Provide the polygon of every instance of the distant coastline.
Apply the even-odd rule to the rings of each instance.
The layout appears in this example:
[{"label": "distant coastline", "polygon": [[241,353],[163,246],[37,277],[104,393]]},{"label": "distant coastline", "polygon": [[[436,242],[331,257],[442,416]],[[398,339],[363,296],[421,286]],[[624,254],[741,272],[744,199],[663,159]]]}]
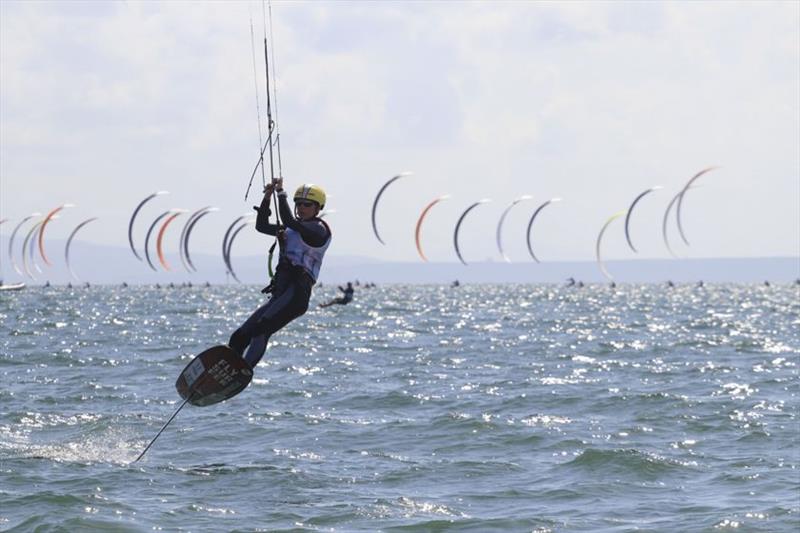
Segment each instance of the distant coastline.
[{"label": "distant coastline", "polygon": [[[394,262],[366,257],[332,255],[326,259],[320,281],[324,283],[339,283],[358,280],[363,283],[413,283],[447,284],[457,279],[462,283],[564,283],[570,278],[587,283],[609,284],[593,261],[558,261],[538,263],[475,262],[466,266],[456,262],[424,263],[420,261]],[[153,271],[146,263],[137,261],[129,249],[77,242],[73,244],[71,252],[72,266],[81,281],[74,281],[55,251],[52,267],[41,266],[42,274],[36,272],[36,280],[17,275],[5,254],[1,258],[3,283],[24,282],[30,286],[42,285],[47,281],[57,285],[90,283],[95,284],[173,284],[237,283],[227,276],[221,257],[199,253],[191,254],[198,271],[190,274],[184,270],[177,254],[166,256],[172,271]],[[700,281],[711,283],[791,283],[800,277],[800,257],[766,257],[762,258],[703,258],[608,260],[604,264],[616,283],[696,283]],[[264,284],[267,274],[266,255],[233,257],[233,265],[238,276],[244,284]],[[63,249],[63,243],[54,240],[51,245],[53,250]]]},{"label": "distant coastline", "polygon": [[[446,283],[457,279],[462,283],[565,283],[569,278],[586,283],[609,283],[593,261],[580,261],[537,263],[515,263],[491,262],[476,263],[465,266],[459,263],[376,263],[344,265],[340,266],[332,261],[327,267],[326,276],[336,280],[355,279],[380,283]],[[616,283],[695,283],[700,281],[712,283],[785,283],[794,282],[800,275],[800,258],[779,257],[771,258],[656,259],[605,261],[605,265]]]}]

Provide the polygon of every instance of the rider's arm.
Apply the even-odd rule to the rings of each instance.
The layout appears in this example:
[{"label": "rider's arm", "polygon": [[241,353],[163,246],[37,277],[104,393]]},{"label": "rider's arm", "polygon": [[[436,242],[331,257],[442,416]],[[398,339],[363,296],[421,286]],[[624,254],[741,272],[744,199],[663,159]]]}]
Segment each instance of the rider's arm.
[{"label": "rider's arm", "polygon": [[273,224],[269,222],[269,218],[271,215],[270,203],[271,195],[271,190],[266,192],[260,206],[253,208],[257,211],[256,226],[256,231],[270,235],[276,235],[280,227],[278,224]]},{"label": "rider's arm", "polygon": [[298,232],[305,243],[314,247],[320,247],[324,245],[330,236],[328,228],[318,219],[314,219],[307,221],[302,221],[295,218],[291,208],[285,191],[278,192],[278,200],[281,219],[284,225]]}]

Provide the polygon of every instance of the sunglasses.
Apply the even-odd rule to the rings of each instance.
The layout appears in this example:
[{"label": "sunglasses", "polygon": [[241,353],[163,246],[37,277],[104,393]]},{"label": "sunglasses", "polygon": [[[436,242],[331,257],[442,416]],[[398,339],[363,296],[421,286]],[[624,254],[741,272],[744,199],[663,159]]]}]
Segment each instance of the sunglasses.
[{"label": "sunglasses", "polygon": [[306,201],[296,201],[295,204],[296,206],[307,207],[305,208],[314,207],[316,204],[314,202]]}]

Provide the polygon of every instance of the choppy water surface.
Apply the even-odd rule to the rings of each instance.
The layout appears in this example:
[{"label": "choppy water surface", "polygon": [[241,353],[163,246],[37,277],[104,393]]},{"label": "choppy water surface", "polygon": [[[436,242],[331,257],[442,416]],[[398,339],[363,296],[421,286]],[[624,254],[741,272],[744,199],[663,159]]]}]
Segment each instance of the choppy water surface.
[{"label": "choppy water surface", "polygon": [[[275,336],[250,388],[230,401],[206,408],[186,407],[140,463],[130,464],[179,404],[173,381],[194,354],[221,341],[262,301],[256,287],[158,288],[149,287],[35,288],[0,295],[0,529],[14,531],[278,531],[282,530],[369,531],[792,531],[800,530],[800,426],[798,420],[798,355],[800,351],[800,306],[797,286],[641,286],[568,288],[541,286],[391,286],[358,290],[353,304],[313,310]],[[335,286],[316,290],[313,304],[333,296]]]}]

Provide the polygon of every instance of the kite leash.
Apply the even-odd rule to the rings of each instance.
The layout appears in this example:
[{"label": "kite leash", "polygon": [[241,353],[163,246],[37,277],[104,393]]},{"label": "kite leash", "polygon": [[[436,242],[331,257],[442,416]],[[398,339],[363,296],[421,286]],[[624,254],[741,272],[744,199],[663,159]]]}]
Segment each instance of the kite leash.
[{"label": "kite leash", "polygon": [[257,113],[259,132],[259,144],[260,150],[259,157],[252,172],[245,195],[245,202],[247,199],[255,176],[260,166],[262,175],[262,188],[266,186],[266,171],[264,167],[264,154],[269,147],[270,178],[274,180],[273,143],[274,145],[273,132],[275,129],[275,123],[272,118],[270,91],[269,60],[269,55],[266,30],[266,23],[263,4],[262,6],[262,23],[264,31],[264,47],[266,79],[266,113],[268,134],[265,143],[262,140],[260,101],[258,97],[258,77],[255,60],[255,41],[252,22],[252,14],[250,19],[251,25],[251,46],[253,53],[254,81],[256,89]]},{"label": "kite leash", "polygon": [[[255,42],[252,13],[250,17],[251,46],[253,53],[253,59],[254,81],[256,89],[256,104],[258,120],[260,153],[249,180],[245,195],[245,201],[247,201],[253,180],[260,167],[262,176],[262,187],[266,190],[267,182],[264,155],[269,149],[270,179],[270,184],[275,182],[275,156],[277,155],[278,176],[282,177],[282,162],[280,150],[280,136],[278,124],[277,93],[277,88],[274,57],[275,59],[274,46],[271,52],[268,45],[268,36],[272,40],[272,18],[271,1],[269,5],[269,33],[267,27],[266,3],[262,0],[262,21],[264,48],[266,95],[266,105],[267,137],[265,141],[262,136],[260,101],[258,94],[258,77],[255,56]],[[272,265],[275,247],[279,243],[277,234],[275,240],[269,250],[268,259],[268,272],[270,279],[275,275]],[[276,225],[281,226],[280,210],[277,193],[273,188],[271,198],[275,209]],[[275,102],[275,121],[272,116],[273,98]],[[270,55],[272,55],[272,68],[270,73]]]},{"label": "kite leash", "polygon": [[[271,184],[275,179],[273,148],[277,157],[277,165],[278,177],[283,178],[280,142],[280,125],[278,108],[276,62],[275,57],[275,41],[273,32],[271,0],[268,4],[268,15],[269,25],[267,29],[267,14],[265,10],[265,2],[262,0],[262,20],[264,35],[265,68],[267,97],[267,110],[269,127],[270,157],[270,166]],[[270,279],[274,278],[273,261],[275,249],[279,242],[279,234],[276,235],[275,239],[269,249],[268,256],[268,274]],[[273,188],[272,195],[273,203],[275,207],[276,225],[281,226],[280,207],[277,191]],[[271,51],[267,45],[267,33],[272,43]],[[272,120],[273,101],[274,102],[275,120]]]},{"label": "kite leash", "polygon": [[258,126],[260,157],[255,169],[257,169],[260,165],[262,178],[262,187],[266,186],[266,178],[263,163],[263,148],[264,144],[263,137],[260,104],[257,69],[256,62],[255,42],[252,13],[250,15],[250,30],[252,57],[256,103],[257,119]]},{"label": "kite leash", "polygon": [[[282,165],[280,143],[280,125],[278,103],[277,78],[275,54],[275,41],[273,29],[271,0],[268,4],[269,20],[269,35],[272,43],[271,54],[272,76],[272,98],[274,102],[275,116],[275,139],[274,143],[277,153],[278,174],[282,179]],[[263,10],[263,2],[262,7]]]}]

